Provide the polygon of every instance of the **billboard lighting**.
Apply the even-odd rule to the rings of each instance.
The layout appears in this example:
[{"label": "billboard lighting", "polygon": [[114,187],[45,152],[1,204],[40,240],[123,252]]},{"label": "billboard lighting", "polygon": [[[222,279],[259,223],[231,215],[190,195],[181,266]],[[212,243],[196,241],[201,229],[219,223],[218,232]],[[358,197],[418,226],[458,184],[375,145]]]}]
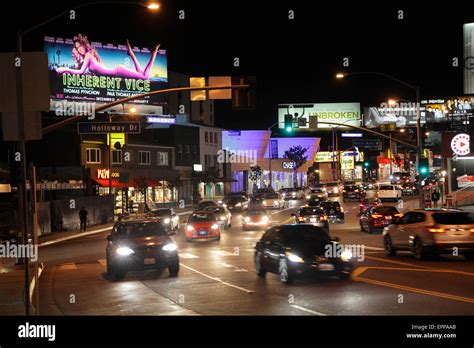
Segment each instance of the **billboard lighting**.
[{"label": "billboard lighting", "polygon": [[341,133],[341,137],[352,138],[362,138],[363,136],[363,134],[361,133]]}]

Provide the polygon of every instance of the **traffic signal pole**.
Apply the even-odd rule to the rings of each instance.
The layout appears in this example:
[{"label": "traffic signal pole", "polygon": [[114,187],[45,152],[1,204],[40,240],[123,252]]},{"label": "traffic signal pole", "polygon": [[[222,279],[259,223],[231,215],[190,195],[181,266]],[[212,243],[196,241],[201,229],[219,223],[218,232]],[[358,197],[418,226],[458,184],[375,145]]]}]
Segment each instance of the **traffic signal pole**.
[{"label": "traffic signal pole", "polygon": [[[416,88],[416,118],[417,124],[416,122],[417,136],[417,160],[416,167],[419,172],[419,167],[423,153],[422,137],[421,132],[421,127],[420,102],[420,89],[418,85]],[[421,173],[419,173],[419,181],[417,185],[418,189],[419,197],[419,208],[422,209],[424,208],[424,194],[422,190],[421,179]]]}]

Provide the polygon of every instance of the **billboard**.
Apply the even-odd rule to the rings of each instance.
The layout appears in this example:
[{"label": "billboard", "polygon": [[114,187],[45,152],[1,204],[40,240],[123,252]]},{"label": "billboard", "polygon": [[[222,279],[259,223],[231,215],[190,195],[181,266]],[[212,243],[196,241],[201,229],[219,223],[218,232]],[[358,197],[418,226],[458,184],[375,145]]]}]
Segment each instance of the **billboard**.
[{"label": "billboard", "polygon": [[[278,107],[278,118],[279,128],[284,128],[285,115],[292,115],[294,128],[309,130],[331,128],[344,124],[349,125],[360,126],[361,115],[359,103],[315,103],[311,104],[280,104]],[[338,125],[332,125],[320,123],[322,121],[335,123]],[[344,128],[342,125],[340,128]]]},{"label": "billboard", "polygon": [[474,23],[468,23],[463,25],[464,49],[464,94],[474,94]]},{"label": "billboard", "polygon": [[[44,44],[44,49],[48,57],[48,65],[51,88],[51,99],[74,101],[83,101],[99,103],[108,103],[116,100],[167,88],[168,80],[166,51],[156,46],[152,48],[132,48],[128,42],[121,45],[104,44],[90,41],[87,36],[79,34],[70,39],[45,37]],[[159,105],[166,104],[164,96],[157,95],[133,101],[140,104]]]}]

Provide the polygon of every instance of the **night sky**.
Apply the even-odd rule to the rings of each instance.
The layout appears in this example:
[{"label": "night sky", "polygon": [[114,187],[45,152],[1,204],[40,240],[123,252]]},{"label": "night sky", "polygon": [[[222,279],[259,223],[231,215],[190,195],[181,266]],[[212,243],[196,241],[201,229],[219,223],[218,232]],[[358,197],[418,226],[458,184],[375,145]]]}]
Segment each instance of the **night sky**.
[{"label": "night sky", "polygon": [[[462,24],[474,21],[474,5],[467,2],[439,4],[428,2],[407,5],[401,4],[381,5],[375,2],[351,4],[335,1],[330,4],[312,1],[185,1],[163,0],[160,13],[150,13],[144,8],[128,5],[113,6],[95,5],[78,10],[75,22],[63,17],[24,38],[24,50],[41,50],[43,36],[70,37],[79,32],[87,34],[91,41],[121,44],[128,38],[134,46],[151,47],[159,42],[168,52],[168,69],[196,76],[223,75],[256,75],[258,104],[255,112],[233,112],[228,101],[219,101],[216,106],[216,124],[228,129],[254,129],[265,128],[276,120],[278,103],[359,101],[363,105],[378,105],[389,97],[415,99],[412,91],[383,78],[366,76],[352,76],[344,81],[334,80],[335,72],[343,70],[342,59],[347,56],[350,60],[348,71],[381,71],[421,87],[422,98],[435,98],[463,93],[462,67],[452,68],[452,57],[459,57],[462,66],[463,49]],[[19,1],[11,11],[2,11],[1,16],[10,18],[8,26],[3,17],[3,39],[2,52],[13,51],[15,47],[15,33],[19,27],[26,28],[69,8],[66,0],[59,3],[40,1],[28,3],[28,13],[24,13],[24,4]],[[186,20],[178,20],[178,10],[185,10]],[[240,57],[240,68],[233,67],[233,57]],[[295,20],[288,20],[288,10],[295,10]],[[397,19],[397,10],[404,10],[404,20]],[[70,2],[69,7],[82,2]],[[13,17],[17,23],[10,23]]]}]

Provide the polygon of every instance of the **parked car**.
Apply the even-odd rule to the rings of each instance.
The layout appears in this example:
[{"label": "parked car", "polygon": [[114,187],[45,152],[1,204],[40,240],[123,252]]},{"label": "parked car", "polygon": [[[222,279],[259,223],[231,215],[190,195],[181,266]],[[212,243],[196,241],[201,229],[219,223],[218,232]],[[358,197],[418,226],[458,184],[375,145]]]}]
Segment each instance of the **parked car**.
[{"label": "parked car", "polygon": [[229,210],[225,207],[220,206],[216,206],[216,207],[211,206],[204,209],[206,210],[203,211],[209,211],[214,213],[217,219],[218,223],[222,228],[227,229],[231,227],[232,221],[232,215]]},{"label": "parked car", "polygon": [[399,201],[402,197],[402,191],[400,187],[396,185],[380,185],[377,192],[377,198],[378,198],[382,201],[386,200],[390,200]]},{"label": "parked car", "polygon": [[282,225],[273,227],[266,231],[260,240],[256,243],[254,259],[255,265],[255,270],[258,276],[263,277],[269,272],[278,274],[281,282],[286,284],[290,284],[298,277],[314,274],[334,275],[338,276],[342,279],[349,279],[353,270],[352,255],[351,251],[339,249],[340,253],[332,253],[328,257],[328,250],[338,250],[336,239],[331,240],[328,234],[323,228],[308,224],[296,224],[292,225]]},{"label": "parked car", "polygon": [[262,206],[265,208],[274,208],[279,209],[284,208],[285,204],[285,202],[283,198],[280,193],[274,192],[276,193],[269,193],[264,196],[262,202]]},{"label": "parked car", "polygon": [[225,207],[231,211],[238,211],[243,212],[243,211],[248,209],[249,205],[249,200],[247,197],[243,196],[233,196],[228,199],[227,199],[223,202],[222,206]]},{"label": "parked car", "polygon": [[292,217],[294,217],[294,223],[308,223],[325,228],[329,233],[329,228],[328,217],[325,212],[321,207],[300,207],[296,212],[291,214]]},{"label": "parked car", "polygon": [[416,209],[407,212],[397,221],[385,228],[383,234],[383,240],[386,253],[389,256],[393,256],[399,251],[411,251],[417,260],[432,258],[434,256],[438,254],[451,254],[456,250],[467,259],[474,259],[474,215],[467,212],[455,209]]},{"label": "parked car", "polygon": [[371,233],[382,232],[383,228],[402,216],[400,212],[396,207],[390,206],[378,206],[370,208],[364,213],[359,218],[361,232],[365,231]]},{"label": "parked car", "polygon": [[202,201],[197,204],[194,210],[196,211],[200,211],[203,210],[208,207],[213,206],[217,206],[217,202],[206,200],[208,201]]},{"label": "parked car", "polygon": [[189,217],[185,228],[186,234],[186,241],[214,239],[215,240],[220,240],[220,229],[219,224],[216,217],[214,213],[210,211],[194,211]]},{"label": "parked car", "polygon": [[370,208],[378,206],[381,204],[380,200],[377,198],[364,198],[359,205],[360,214],[362,214],[364,213]]},{"label": "parked car", "polygon": [[168,233],[176,233],[179,228],[179,217],[176,213],[173,208],[161,208],[157,209],[154,209],[148,212],[147,215],[154,218],[158,218],[162,223],[165,227]]},{"label": "parked car", "polygon": [[265,209],[261,208],[254,208],[249,210],[242,215],[242,230],[267,228],[271,224],[270,217]]},{"label": "parked car", "polygon": [[359,201],[364,198],[366,194],[364,190],[358,186],[356,185],[346,185],[348,186],[344,186],[342,193],[343,193],[343,201],[345,202],[349,200],[355,200]]},{"label": "parked car", "polygon": [[320,202],[319,207],[321,207],[324,211],[328,217],[328,221],[331,222],[335,222],[344,223],[345,220],[344,211],[343,207],[341,206],[339,202],[335,201],[322,201],[324,202]]},{"label": "parked car", "polygon": [[327,182],[324,187],[329,197],[334,196],[339,196],[342,190],[341,186],[339,182]]},{"label": "parked car", "polygon": [[140,220],[131,220],[114,223],[111,234],[107,237],[106,255],[107,273],[116,279],[120,279],[124,277],[128,271],[159,268],[168,268],[169,274],[173,276],[177,275],[179,271],[179,258],[176,244],[172,240],[161,222],[153,219],[144,219]]}]

